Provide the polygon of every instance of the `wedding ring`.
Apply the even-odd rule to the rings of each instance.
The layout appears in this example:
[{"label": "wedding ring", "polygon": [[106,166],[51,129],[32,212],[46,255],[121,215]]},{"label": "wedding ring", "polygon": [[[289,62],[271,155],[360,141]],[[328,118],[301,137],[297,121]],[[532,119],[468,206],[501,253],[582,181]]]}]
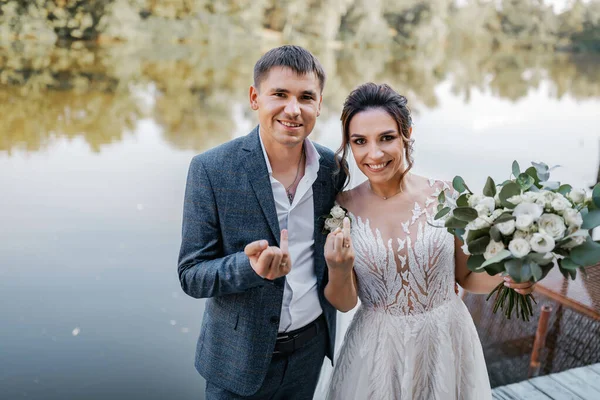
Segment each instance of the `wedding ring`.
[{"label": "wedding ring", "polygon": [[349,248],[350,246],[350,244],[344,244],[345,249],[346,248]]},{"label": "wedding ring", "polygon": [[287,263],[285,262],[281,263],[280,262],[280,267],[286,267],[287,265]]}]

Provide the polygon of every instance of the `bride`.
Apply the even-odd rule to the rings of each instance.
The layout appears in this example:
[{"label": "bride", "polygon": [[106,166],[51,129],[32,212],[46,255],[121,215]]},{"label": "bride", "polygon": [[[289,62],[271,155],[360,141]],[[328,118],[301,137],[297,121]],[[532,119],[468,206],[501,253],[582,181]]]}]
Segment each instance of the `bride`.
[{"label": "bride", "polygon": [[338,153],[345,160],[350,149],[358,167],[369,178],[366,182],[338,196],[337,202],[348,211],[351,222],[345,217],[344,227],[329,234],[324,248],[330,279],[324,293],[329,302],[342,312],[353,309],[359,296],[361,303],[347,331],[326,391],[328,399],[351,400],[411,399],[476,400],[491,399],[491,391],[481,345],[472,319],[466,307],[454,290],[455,282],[470,292],[488,293],[501,281],[523,294],[532,293],[531,283],[518,284],[507,278],[479,273],[471,273],[466,266],[467,257],[461,249],[462,243],[444,229],[432,227],[437,197],[441,190],[450,188],[446,182],[424,178],[410,173],[412,165],[411,117],[406,98],[387,85],[367,83],[352,91],[345,102],[342,114],[343,142]]}]

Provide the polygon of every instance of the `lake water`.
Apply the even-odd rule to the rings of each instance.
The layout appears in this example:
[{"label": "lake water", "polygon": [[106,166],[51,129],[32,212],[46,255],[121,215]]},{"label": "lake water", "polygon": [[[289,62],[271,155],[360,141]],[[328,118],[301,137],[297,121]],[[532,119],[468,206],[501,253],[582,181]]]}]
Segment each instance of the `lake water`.
[{"label": "lake water", "polygon": [[[218,49],[200,46],[142,50],[116,46],[102,49],[31,49],[0,52],[4,77],[0,89],[0,330],[0,398],[63,399],[202,399],[204,383],[193,367],[195,345],[200,325],[204,302],[187,297],[180,289],[176,268],[179,247],[183,193],[189,161],[195,154],[251,131],[257,119],[248,106],[247,95],[254,63],[265,49],[236,45]],[[325,90],[324,109],[311,138],[335,150],[340,142],[339,116],[343,100],[353,87],[366,81],[387,82],[407,96],[414,113],[415,173],[445,179],[461,174],[472,189],[480,189],[489,174],[498,182],[508,177],[514,158],[524,167],[534,160],[562,166],[554,172],[554,179],[586,188],[596,183],[600,161],[600,75],[597,58],[523,54],[447,55],[437,59],[382,49],[316,49],[329,75]]]}]

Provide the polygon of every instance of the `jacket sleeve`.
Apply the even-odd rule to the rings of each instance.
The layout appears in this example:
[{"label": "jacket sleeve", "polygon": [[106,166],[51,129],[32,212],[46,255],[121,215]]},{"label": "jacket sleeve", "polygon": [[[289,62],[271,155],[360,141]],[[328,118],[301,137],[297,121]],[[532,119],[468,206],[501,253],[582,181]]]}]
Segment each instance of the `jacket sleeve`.
[{"label": "jacket sleeve", "polygon": [[178,264],[178,273],[181,286],[185,293],[195,298],[206,298],[242,292],[254,287],[264,285],[265,281],[252,269],[248,258],[243,251],[227,255],[223,254],[222,232],[219,221],[218,209],[213,188],[206,170],[200,159],[197,155],[192,161],[189,169],[184,200],[182,234],[182,240]]}]

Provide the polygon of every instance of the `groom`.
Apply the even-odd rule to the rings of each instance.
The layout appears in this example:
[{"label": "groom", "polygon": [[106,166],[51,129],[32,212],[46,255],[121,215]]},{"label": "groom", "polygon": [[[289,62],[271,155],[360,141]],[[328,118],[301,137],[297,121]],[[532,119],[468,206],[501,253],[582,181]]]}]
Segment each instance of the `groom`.
[{"label": "groom", "polygon": [[182,288],[189,296],[207,299],[196,351],[195,369],[207,380],[206,399],[312,399],[324,357],[333,358],[335,331],[335,310],[325,299],[323,290],[328,281],[324,253],[325,236],[321,233],[323,222],[320,216],[328,214],[346,176],[340,175],[334,178],[335,162],[331,151],[308,140],[320,112],[325,73],[318,60],[309,51],[297,46],[284,46],[270,50],[254,66],[254,83],[249,92],[250,107],[258,113],[259,125],[246,136],[231,141],[194,157],[189,169],[184,206],[182,240],[178,268]]}]

